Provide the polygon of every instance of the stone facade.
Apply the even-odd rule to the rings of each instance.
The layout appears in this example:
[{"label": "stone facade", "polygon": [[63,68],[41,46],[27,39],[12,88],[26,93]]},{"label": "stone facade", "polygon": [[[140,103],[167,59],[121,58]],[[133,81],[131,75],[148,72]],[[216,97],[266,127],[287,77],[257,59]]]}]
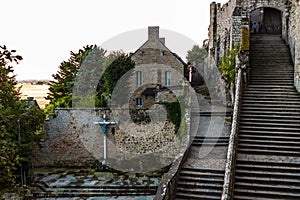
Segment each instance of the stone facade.
[{"label": "stone facade", "polygon": [[[148,27],[148,39],[137,51],[132,54],[131,58],[135,63],[136,65],[132,75],[130,86],[131,90],[135,91],[133,96],[131,97],[130,104],[131,109],[137,105],[136,99],[140,97],[142,104],[137,107],[147,109],[152,106],[154,102],[153,100],[160,89],[160,87],[169,87],[178,85],[181,80],[177,79],[183,79],[185,70],[186,70],[187,66],[177,55],[169,50],[165,45],[165,38],[159,38],[159,26]],[[144,94],[147,89],[152,88],[152,94]]]}]

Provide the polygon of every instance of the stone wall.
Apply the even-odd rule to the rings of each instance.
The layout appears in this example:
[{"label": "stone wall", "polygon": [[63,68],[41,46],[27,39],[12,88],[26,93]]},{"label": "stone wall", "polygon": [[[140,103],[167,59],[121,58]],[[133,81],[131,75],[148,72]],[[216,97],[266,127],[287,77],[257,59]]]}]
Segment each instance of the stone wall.
[{"label": "stone wall", "polygon": [[295,76],[294,80],[295,86],[298,91],[300,91],[300,26],[299,28],[300,20],[300,2],[298,1],[293,1],[290,8],[288,17],[289,35],[288,40],[292,57],[293,59],[295,70]]},{"label": "stone wall", "polygon": [[[96,109],[56,109],[54,114],[50,115],[50,120],[45,121],[44,129],[45,133],[45,139],[36,146],[33,152],[32,163],[34,167],[42,167],[59,166],[63,167],[72,166],[92,166],[96,159],[92,154],[85,146],[82,141],[82,137],[85,131],[91,133],[91,136],[100,139],[96,136],[101,135],[101,131],[99,125],[94,125],[94,122],[99,121],[104,113],[109,116],[110,114],[109,110]],[[94,148],[103,148],[103,144],[99,143],[99,145]]]},{"label": "stone wall", "polygon": [[[108,120],[112,120],[114,113],[109,110],[101,109],[56,109],[54,113],[49,120],[45,122],[45,140],[36,145],[31,159],[33,167],[92,167],[96,162],[96,160],[102,161],[104,144],[103,139],[103,132],[100,126],[94,122],[103,121],[103,114],[105,114]],[[107,157],[110,162],[120,165],[136,161],[138,166],[130,167],[132,168],[137,167],[137,170],[147,169],[149,163],[139,163],[136,159],[145,159],[149,162],[156,160],[164,167],[166,163],[172,161],[180,150],[181,142],[178,136],[175,132],[174,124],[166,119],[155,118],[157,119],[143,124],[138,124],[131,122],[127,122],[119,121],[117,126],[113,125],[109,126],[107,133]],[[155,155],[153,157],[149,157],[150,153]],[[135,155],[147,156],[142,158]],[[149,117],[154,115],[148,112]],[[161,162],[159,159],[163,159]]]}]

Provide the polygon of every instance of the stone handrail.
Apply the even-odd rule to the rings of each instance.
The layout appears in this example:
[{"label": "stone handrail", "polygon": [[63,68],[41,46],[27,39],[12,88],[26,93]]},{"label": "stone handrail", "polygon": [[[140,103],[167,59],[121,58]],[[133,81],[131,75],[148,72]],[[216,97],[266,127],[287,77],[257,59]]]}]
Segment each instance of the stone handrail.
[{"label": "stone handrail", "polygon": [[241,99],[243,84],[242,68],[237,68],[238,72],[237,71],[236,82],[235,97],[232,124],[230,138],[228,148],[226,165],[225,170],[225,174],[223,187],[222,200],[228,200],[233,199],[233,193],[234,175],[235,171],[236,153],[236,149],[238,137],[239,117],[240,110],[241,104]]},{"label": "stone handrail", "polygon": [[190,145],[179,157],[174,160],[168,172],[164,177],[160,183],[157,190],[154,200],[170,200],[175,198],[175,194],[174,191],[176,190],[177,182],[179,177],[179,173],[181,168],[188,156],[190,151]]}]

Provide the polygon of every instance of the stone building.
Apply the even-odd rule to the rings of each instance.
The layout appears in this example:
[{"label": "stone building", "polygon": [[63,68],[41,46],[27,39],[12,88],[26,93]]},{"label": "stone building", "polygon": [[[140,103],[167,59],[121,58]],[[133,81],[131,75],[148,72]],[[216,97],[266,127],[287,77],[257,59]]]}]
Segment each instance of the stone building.
[{"label": "stone building", "polygon": [[145,108],[149,108],[153,105],[155,101],[163,101],[162,95],[169,101],[175,99],[175,95],[171,90],[178,89],[181,83],[185,73],[187,65],[177,54],[170,51],[165,45],[165,38],[159,38],[159,26],[152,26],[148,28],[148,40],[137,50],[132,54],[131,58],[136,64],[133,75],[132,79],[135,80],[131,85],[131,90],[134,91],[130,101],[130,107]]}]

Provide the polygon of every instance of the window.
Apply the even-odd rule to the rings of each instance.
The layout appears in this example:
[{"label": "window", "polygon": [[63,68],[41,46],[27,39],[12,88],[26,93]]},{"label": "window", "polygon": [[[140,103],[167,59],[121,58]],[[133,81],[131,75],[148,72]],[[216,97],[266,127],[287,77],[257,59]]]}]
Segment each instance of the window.
[{"label": "window", "polygon": [[166,54],[166,52],[165,51],[161,51],[161,56],[165,56]]},{"label": "window", "polygon": [[142,99],[140,98],[136,98],[136,106],[141,107],[142,105]]},{"label": "window", "polygon": [[165,80],[164,85],[167,86],[171,86],[171,80],[170,75],[170,71],[165,71]]},{"label": "window", "polygon": [[141,87],[142,85],[142,72],[141,71],[137,71],[136,74],[136,85],[137,87]]}]

